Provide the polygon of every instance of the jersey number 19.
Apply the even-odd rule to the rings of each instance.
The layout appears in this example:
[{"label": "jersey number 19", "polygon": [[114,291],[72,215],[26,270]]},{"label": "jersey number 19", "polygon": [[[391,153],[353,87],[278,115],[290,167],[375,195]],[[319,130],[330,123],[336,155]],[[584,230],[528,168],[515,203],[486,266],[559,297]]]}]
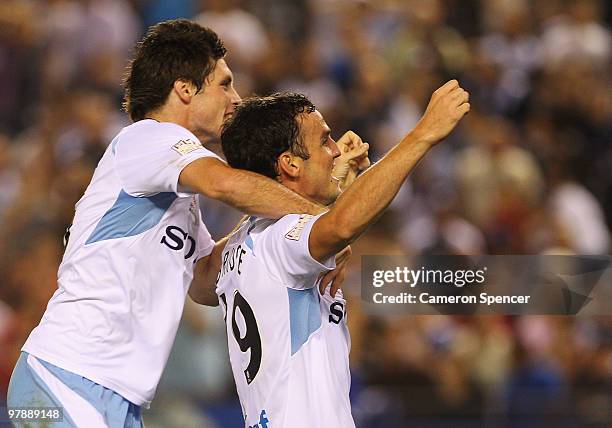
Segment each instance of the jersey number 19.
[{"label": "jersey number 19", "polygon": [[[250,305],[237,289],[234,293],[233,307],[231,313],[231,319],[233,336],[236,340],[241,352],[245,353],[250,350],[250,357],[249,362],[244,372],[247,383],[248,385],[255,379],[260,367],[262,356],[262,347],[260,335],[254,313]],[[242,337],[236,318],[237,309],[239,309],[246,326],[246,331]],[[226,314],[228,311],[225,292],[219,296],[226,307]]]}]

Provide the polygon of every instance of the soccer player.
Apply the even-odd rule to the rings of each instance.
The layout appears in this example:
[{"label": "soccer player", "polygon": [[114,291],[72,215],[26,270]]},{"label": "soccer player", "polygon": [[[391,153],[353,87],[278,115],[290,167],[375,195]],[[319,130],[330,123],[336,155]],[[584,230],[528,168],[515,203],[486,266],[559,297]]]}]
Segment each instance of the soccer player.
[{"label": "soccer player", "polygon": [[63,407],[63,423],[54,426],[103,427],[110,426],[141,426],[141,406],[149,407],[172,346],[190,284],[202,274],[214,244],[201,218],[196,193],[219,200],[248,213],[273,218],[296,212],[321,213],[321,208],[271,179],[254,173],[230,168],[200,143],[218,141],[223,121],[232,115],[240,99],[233,86],[232,74],[224,59],[225,47],[214,32],[186,20],[176,20],[155,25],[138,45],[125,80],[125,106],[134,123],[124,129],[113,139],[99,163],[84,195],[76,205],[76,212],[58,274],[58,288],[52,297],[39,325],[32,331],[23,348],[10,382],[8,401],[10,407]]},{"label": "soccer player", "polygon": [[[424,115],[416,127],[379,162],[364,173],[341,194],[333,174],[334,160],[341,154],[322,116],[305,96],[290,93],[246,100],[238,109],[221,136],[223,149],[230,165],[266,175],[311,200],[332,207],[322,215],[290,214],[278,220],[250,217],[228,239],[217,244],[215,254],[222,248],[216,290],[225,312],[230,360],[247,427],[267,428],[272,427],[353,427],[349,398],[350,377],[348,360],[350,340],[346,322],[346,306],[341,291],[331,293],[328,286],[321,297],[317,287],[319,276],[334,267],[334,255],[355,240],[389,204],[416,163],[434,145],[447,136],[469,109],[467,93],[453,79],[435,92]],[[354,150],[358,150],[364,143],[354,134],[349,134]]]}]

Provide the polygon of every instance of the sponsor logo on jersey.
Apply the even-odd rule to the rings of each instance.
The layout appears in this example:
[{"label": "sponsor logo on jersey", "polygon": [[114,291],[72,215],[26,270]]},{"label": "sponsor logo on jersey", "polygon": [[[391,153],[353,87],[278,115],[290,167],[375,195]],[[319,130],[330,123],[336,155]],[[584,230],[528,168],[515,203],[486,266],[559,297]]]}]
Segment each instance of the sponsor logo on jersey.
[{"label": "sponsor logo on jersey", "polygon": [[181,155],[185,155],[199,148],[204,147],[198,142],[196,142],[190,139],[184,139],[173,145],[172,148]]},{"label": "sponsor logo on jersey", "polygon": [[346,312],[343,303],[337,301],[333,303],[332,303],[329,309],[330,310],[330,314],[328,318],[328,319],[330,323],[339,324],[344,317]]},{"label": "sponsor logo on jersey", "polygon": [[180,251],[187,247],[187,251],[184,257],[186,261],[188,259],[195,254],[196,247],[196,243],[195,239],[182,229],[179,226],[171,225],[165,229],[165,233],[160,242],[160,243],[165,245],[172,250],[176,251]]},{"label": "sponsor logo on jersey", "polygon": [[299,241],[304,228],[306,224],[313,216],[306,214],[302,214],[299,218],[297,223],[284,237],[291,240]]},{"label": "sponsor logo on jersey", "polygon": [[248,428],[269,428],[269,424],[270,422],[267,417],[266,410],[262,410],[259,416],[259,421],[253,425],[248,425]]}]

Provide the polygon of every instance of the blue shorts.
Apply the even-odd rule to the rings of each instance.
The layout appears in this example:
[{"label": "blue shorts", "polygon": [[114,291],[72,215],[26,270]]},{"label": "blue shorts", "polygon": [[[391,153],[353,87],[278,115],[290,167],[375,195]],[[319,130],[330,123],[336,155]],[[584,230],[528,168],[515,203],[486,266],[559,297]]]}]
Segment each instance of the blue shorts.
[{"label": "blue shorts", "polygon": [[65,370],[34,357],[26,352],[22,352],[11,377],[8,391],[7,408],[18,408],[29,407],[48,408],[53,407],[62,409],[62,421],[48,423],[38,422],[34,423],[13,420],[13,424],[17,427],[34,426],[48,426],[54,428],[95,428],[99,427],[118,428],[142,428],[141,407],[130,402],[115,392],[74,373]]}]

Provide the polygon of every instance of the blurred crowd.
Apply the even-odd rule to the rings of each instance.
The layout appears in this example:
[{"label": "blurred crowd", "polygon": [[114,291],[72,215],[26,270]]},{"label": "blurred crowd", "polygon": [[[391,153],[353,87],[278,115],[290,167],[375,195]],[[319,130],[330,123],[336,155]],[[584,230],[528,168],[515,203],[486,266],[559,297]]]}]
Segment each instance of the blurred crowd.
[{"label": "blurred crowd", "polygon": [[[191,18],[219,32],[229,50],[227,60],[234,73],[240,96],[287,90],[307,93],[328,121],[336,138],[351,128],[370,144],[372,160],[380,159],[419,119],[433,91],[446,80],[456,77],[471,94],[472,111],[450,138],[425,157],[386,214],[356,245],[345,289],[353,344],[351,353],[353,413],[358,427],[554,426],[559,427],[612,426],[612,317],[467,317],[433,316],[374,317],[362,311],[359,274],[361,254],[609,254],[612,216],[612,3],[600,0],[2,0],[0,12],[0,409],[21,344],[39,320],[56,285],[56,272],[63,253],[62,236],[104,150],[116,132],[130,123],[121,108],[121,78],[132,47],[150,24],[177,17]],[[188,304],[167,370],[145,422],[149,427],[238,427],[243,423],[227,360],[224,329],[219,310]],[[204,216],[215,238],[228,232],[240,214],[204,200]]]}]

